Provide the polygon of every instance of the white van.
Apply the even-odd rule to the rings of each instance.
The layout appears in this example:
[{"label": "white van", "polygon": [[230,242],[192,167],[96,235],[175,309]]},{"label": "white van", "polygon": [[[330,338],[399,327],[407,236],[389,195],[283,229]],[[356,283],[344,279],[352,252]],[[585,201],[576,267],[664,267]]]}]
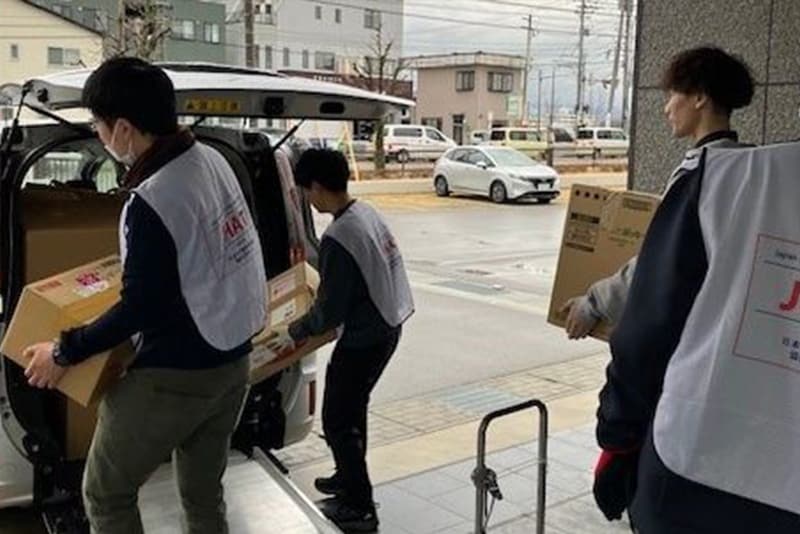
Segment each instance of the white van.
[{"label": "white van", "polygon": [[629,149],[629,141],[625,131],[619,128],[603,127],[586,127],[578,129],[577,136],[577,156],[591,156],[597,159],[604,157],[611,157],[615,156],[626,157]]},{"label": "white van", "polygon": [[448,150],[456,145],[455,141],[447,137],[439,130],[429,126],[396,124],[384,126],[384,145],[387,157],[401,163],[405,163],[413,159],[436,160]]}]

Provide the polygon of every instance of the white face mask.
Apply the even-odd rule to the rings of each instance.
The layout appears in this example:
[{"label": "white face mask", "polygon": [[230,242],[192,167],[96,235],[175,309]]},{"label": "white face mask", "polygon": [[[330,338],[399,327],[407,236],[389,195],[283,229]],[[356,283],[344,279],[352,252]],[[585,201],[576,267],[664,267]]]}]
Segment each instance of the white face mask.
[{"label": "white face mask", "polygon": [[109,143],[104,146],[105,150],[118,162],[122,164],[128,168],[132,167],[135,162],[136,158],[132,150],[132,140],[129,140],[127,153],[123,154],[118,154],[113,146],[117,130],[117,123],[115,123]]}]

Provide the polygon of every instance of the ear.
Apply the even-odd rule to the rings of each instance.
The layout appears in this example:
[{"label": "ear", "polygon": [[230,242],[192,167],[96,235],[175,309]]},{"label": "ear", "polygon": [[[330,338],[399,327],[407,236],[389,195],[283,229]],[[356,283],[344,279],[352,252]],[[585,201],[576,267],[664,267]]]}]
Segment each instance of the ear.
[{"label": "ear", "polygon": [[694,95],[695,103],[694,105],[695,109],[699,110],[703,108],[712,101],[710,99],[705,93],[698,93]]}]

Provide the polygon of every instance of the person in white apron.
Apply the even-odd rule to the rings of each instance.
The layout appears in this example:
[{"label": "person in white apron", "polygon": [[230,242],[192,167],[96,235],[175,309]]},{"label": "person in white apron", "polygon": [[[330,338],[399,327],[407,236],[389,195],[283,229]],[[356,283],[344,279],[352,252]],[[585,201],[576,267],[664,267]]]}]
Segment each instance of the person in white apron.
[{"label": "person in white apron", "polygon": [[336,464],[335,475],[315,480],[317,491],[335,496],[324,503],[323,512],[345,531],[373,532],[377,530],[378,524],[366,462],[367,444],[367,414],[370,394],[397,347],[403,323],[414,313],[413,298],[402,258],[396,241],[383,217],[368,204],[354,199],[346,192],[350,171],[345,158],[340,152],[310,148],[300,157],[295,173],[296,181],[319,212],[332,214],[334,219],[323,235],[320,245],[319,262],[321,283],[316,301],[308,314],[294,323],[273,346],[279,352],[310,337],[338,329],[340,335],[327,370],[323,406],[323,430]]},{"label": "person in white apron", "polygon": [[[731,129],[731,115],[734,110],[746,107],[752,99],[754,83],[747,67],[741,60],[715,48],[702,47],[684,51],[673,58],[662,79],[662,88],[670,94],[664,109],[665,116],[675,138],[692,140],[694,145],[685,155],[684,159],[671,175],[668,184],[672,184],[691,168],[703,147],[733,148],[748,145],[739,143],[737,133]],[[565,329],[569,339],[582,339],[589,335],[601,320],[611,325],[617,324],[623,312],[636,264],[635,256],[612,276],[598,281],[590,287],[586,294],[569,300],[562,307],[562,312],[567,314]]]},{"label": "person in white apron", "polygon": [[671,186],[656,213],[643,243],[625,310],[611,338],[612,360],[600,398],[597,433],[607,480],[597,502],[609,519],[619,516],[627,501],[623,488],[633,492],[629,511],[639,534],[765,533],[784,534],[800,532],[800,436],[796,406],[800,400],[800,334],[798,330],[800,231],[799,193],[800,143],[755,148],[706,148],[689,171]]},{"label": "person in white apron", "polygon": [[194,534],[227,533],[222,483],[231,435],[246,394],[252,337],[266,325],[266,278],[261,247],[251,214],[232,168],[217,151],[196,141],[190,131],[178,129],[173,83],[162,70],[134,57],[108,60],[88,78],[82,98],[94,117],[96,132],[110,154],[129,168],[122,184],[132,192],[120,219],[120,246],[123,263],[121,300],[91,324],[63,332],[59,341],[36,344],[27,350],[32,362],[26,373],[32,386],[52,387],[69,367],[134,337],[137,355],[124,376],[110,388],[100,404],[98,424],[86,463],[83,484],[84,505],[93,532],[105,534],[136,534],[144,532],[137,506],[137,491],[164,460],[172,455],[185,518],[185,531]]}]

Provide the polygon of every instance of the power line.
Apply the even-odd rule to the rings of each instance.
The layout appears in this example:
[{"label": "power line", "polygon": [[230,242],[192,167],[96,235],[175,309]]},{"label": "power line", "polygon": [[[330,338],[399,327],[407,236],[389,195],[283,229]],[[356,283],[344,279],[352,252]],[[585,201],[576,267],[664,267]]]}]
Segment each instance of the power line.
[{"label": "power line", "polygon": [[[443,21],[483,27],[488,27],[501,29],[522,30],[522,27],[508,24],[493,23],[469,20],[450,17],[394,11],[386,9],[374,9],[373,11],[379,12],[383,14],[394,15],[429,20]],[[305,2],[339,7],[360,8],[363,6],[356,6],[352,4],[330,0],[300,0]],[[539,33],[556,34],[563,34],[574,35],[575,31],[542,28],[538,30]],[[615,34],[595,33],[599,36],[613,37]]]}]

